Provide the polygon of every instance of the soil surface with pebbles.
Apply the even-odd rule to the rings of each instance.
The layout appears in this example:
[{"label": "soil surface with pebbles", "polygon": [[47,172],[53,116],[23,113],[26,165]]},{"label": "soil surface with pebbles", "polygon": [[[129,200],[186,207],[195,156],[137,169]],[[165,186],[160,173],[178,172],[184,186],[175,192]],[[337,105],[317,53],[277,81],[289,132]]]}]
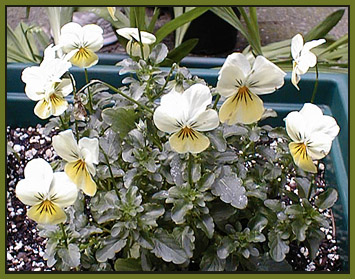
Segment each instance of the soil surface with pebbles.
[{"label": "soil surface with pebbles", "polygon": [[[50,135],[44,135],[44,129],[40,124],[35,127],[11,129],[9,126],[7,129],[7,136],[8,144],[17,154],[8,152],[7,161],[7,271],[50,271],[55,269],[46,267],[46,262],[43,258],[46,240],[38,235],[38,230],[35,222],[27,218],[26,213],[27,208],[15,197],[15,188],[18,181],[24,177],[24,168],[29,160],[40,157],[49,162],[53,161],[57,157],[51,144],[51,137],[57,133],[53,130]],[[342,263],[338,253],[338,249],[337,242],[335,238],[335,227],[333,215],[331,210],[326,210],[322,213],[329,219],[331,224],[329,228],[323,230],[326,236],[319,249],[316,259],[312,261],[309,257],[309,253],[306,247],[300,246],[295,242],[290,243],[290,251],[286,258],[292,267],[294,271],[342,271]],[[319,168],[320,170],[317,180],[317,190],[320,194],[325,189],[324,177],[324,165],[320,164]],[[290,190],[296,189],[293,179],[287,187]]]}]

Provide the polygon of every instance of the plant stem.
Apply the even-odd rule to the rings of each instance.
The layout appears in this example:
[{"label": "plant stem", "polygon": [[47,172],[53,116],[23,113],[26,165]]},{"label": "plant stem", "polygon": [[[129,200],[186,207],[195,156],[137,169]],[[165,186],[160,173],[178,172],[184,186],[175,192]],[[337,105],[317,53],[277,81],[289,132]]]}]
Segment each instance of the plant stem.
[{"label": "plant stem", "polygon": [[132,98],[125,94],[121,91],[113,86],[105,82],[98,80],[97,81],[97,82],[102,84],[106,86],[110,89],[119,94],[128,100],[134,103],[140,107],[141,108],[152,114],[154,113],[153,111],[146,106],[138,102]]},{"label": "plant stem", "polygon": [[[91,115],[93,111],[92,98],[90,88],[89,86],[88,89],[88,94],[89,110],[89,111]],[[88,73],[87,68],[84,68],[85,78],[86,83],[88,84],[89,82]]]},{"label": "plant stem", "polygon": [[313,189],[313,188],[315,181],[315,176],[313,173],[312,178],[312,180],[311,181],[309,190],[307,194],[307,199],[310,200]]},{"label": "plant stem", "polygon": [[192,187],[193,183],[192,174],[192,168],[193,160],[193,156],[190,152],[189,154],[188,165],[188,181],[191,187]]},{"label": "plant stem", "polygon": [[[70,73],[69,76],[72,84],[73,90],[74,102],[77,98],[77,95],[76,88],[73,76]],[[74,116],[74,123],[76,135],[75,134],[77,142],[79,142],[80,137],[79,132],[78,126],[77,119],[76,120]]]},{"label": "plant stem", "polygon": [[159,92],[154,98],[153,101],[159,98],[160,98],[164,91],[166,87],[173,72],[176,66],[176,64],[174,63],[171,68],[166,78],[166,80],[163,86]]},{"label": "plant stem", "polygon": [[63,235],[65,242],[65,246],[68,247],[68,240],[67,236],[63,223],[60,223],[60,225]]},{"label": "plant stem", "polygon": [[145,59],[144,56],[143,45],[141,35],[140,28],[137,15],[136,9],[134,9],[135,18],[136,22],[137,30],[138,28],[139,41],[141,53],[141,56],[143,60]]},{"label": "plant stem", "polygon": [[215,101],[213,105],[212,109],[216,109],[218,102],[220,99],[221,95],[219,93],[216,97]]},{"label": "plant stem", "polygon": [[312,105],[314,102],[314,100],[317,92],[318,84],[318,66],[316,63],[316,79],[314,87],[312,96],[311,101]]},{"label": "plant stem", "polygon": [[120,198],[119,195],[118,190],[115,184],[115,180],[111,166],[109,162],[109,160],[108,156],[105,152],[101,146],[99,146],[99,147],[103,154],[106,161],[106,165],[108,166],[109,171],[113,185],[114,188],[116,193],[117,197]]}]

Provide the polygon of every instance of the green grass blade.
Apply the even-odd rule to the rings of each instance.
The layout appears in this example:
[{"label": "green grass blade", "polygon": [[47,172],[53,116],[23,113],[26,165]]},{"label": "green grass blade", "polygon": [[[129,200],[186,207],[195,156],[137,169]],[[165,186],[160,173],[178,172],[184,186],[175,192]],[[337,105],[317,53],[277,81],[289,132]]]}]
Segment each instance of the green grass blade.
[{"label": "green grass blade", "polygon": [[157,7],[155,7],[152,18],[151,19],[147,29],[148,32],[153,33],[156,22],[160,14],[160,9]]},{"label": "green grass blade", "polygon": [[197,7],[192,10],[187,12],[180,16],[170,21],[163,26],[159,29],[157,31],[155,34],[156,38],[157,39],[155,44],[159,43],[168,35],[179,27],[186,23],[190,22],[194,19],[206,12],[206,11],[210,9],[210,7]]},{"label": "green grass blade", "polygon": [[344,9],[340,9],[327,16],[327,18],[311,29],[304,37],[305,42],[312,40],[318,39],[322,38],[329,33],[329,32],[341,19],[342,18],[345,11]]}]

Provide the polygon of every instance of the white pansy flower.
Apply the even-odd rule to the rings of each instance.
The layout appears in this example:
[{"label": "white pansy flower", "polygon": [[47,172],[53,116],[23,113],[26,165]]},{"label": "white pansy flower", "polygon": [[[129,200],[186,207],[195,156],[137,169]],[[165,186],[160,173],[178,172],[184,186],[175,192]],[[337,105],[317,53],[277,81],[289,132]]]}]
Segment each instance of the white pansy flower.
[{"label": "white pansy flower", "polygon": [[299,90],[298,84],[300,80],[300,76],[306,73],[310,67],[314,67],[317,63],[317,59],[316,55],[311,52],[311,49],[320,45],[327,41],[324,39],[315,40],[308,42],[304,44],[302,35],[298,34],[292,38],[291,45],[291,52],[293,60],[293,68],[291,81],[295,87]]},{"label": "white pansy flower", "polygon": [[285,119],[287,132],[293,142],[289,144],[290,151],[296,165],[308,172],[316,173],[317,169],[312,160],[319,160],[326,156],[330,151],[333,139],[338,135],[340,129],[333,117],[324,115],[319,107],[310,103],[306,103],[300,111],[294,111],[288,114]]},{"label": "white pansy flower", "polygon": [[155,124],[159,130],[172,134],[169,139],[169,142],[172,149],[179,153],[184,153],[188,152],[195,153],[199,153],[205,150],[209,146],[210,142],[208,138],[200,132],[212,130],[218,127],[219,123],[217,112],[212,109],[206,109],[207,106],[211,104],[212,96],[208,87],[201,84],[195,84],[182,93],[180,93],[173,91],[165,95],[161,99],[161,105],[154,111],[153,119]]},{"label": "white pansy flower", "polygon": [[25,179],[19,181],[16,187],[16,195],[21,202],[32,207],[27,212],[28,217],[40,224],[47,225],[53,225],[66,221],[66,214],[63,209],[71,205],[76,201],[78,192],[76,185],[74,184],[64,172],[57,172],[53,173],[51,166],[43,159],[38,158],[30,161],[26,166],[24,170]]},{"label": "white pansy flower", "polygon": [[33,101],[38,101],[34,109],[35,114],[42,119],[45,119],[52,115],[57,116],[61,115],[68,107],[68,103],[64,98],[73,91],[73,87],[69,78],[61,78],[69,69],[72,65],[67,61],[68,57],[64,56],[58,59],[56,52],[59,50],[57,46],[50,45],[45,49],[43,60],[39,66],[32,66],[24,69],[21,77],[23,82],[26,83],[25,90],[26,95]]},{"label": "white pansy flower", "polygon": [[[142,58],[141,47],[139,41],[140,43],[140,38],[138,28],[122,28],[117,30],[116,29],[117,34],[129,40],[126,46],[126,52],[131,56],[137,56],[141,58]],[[143,52],[144,56],[143,59],[147,57],[148,57],[149,53],[150,53],[150,49],[149,45],[153,44],[156,40],[156,38],[153,34],[143,31],[140,32],[143,46]]]},{"label": "white pansy flower", "polygon": [[67,130],[60,133],[52,138],[52,144],[57,154],[67,162],[64,168],[65,172],[76,185],[86,194],[90,196],[94,196],[97,188],[96,184],[91,177],[96,174],[96,170],[94,164],[98,164],[99,148],[98,139],[81,138],[77,144],[75,139],[72,130]]},{"label": "white pansy flower", "polygon": [[73,65],[83,68],[88,68],[98,63],[98,56],[94,53],[102,48],[104,39],[103,38],[103,32],[102,28],[97,25],[93,24],[89,24],[82,27],[78,23],[71,22],[64,25],[61,29],[61,34],[59,40],[59,44],[62,48],[65,53],[71,53],[72,55],[70,60]]},{"label": "white pansy flower", "polygon": [[271,93],[283,86],[285,73],[278,67],[262,56],[257,56],[252,67],[246,57],[240,53],[233,53],[227,57],[225,62],[220,70],[216,90],[223,96],[227,98],[219,110],[219,117],[221,122],[231,125],[237,123],[249,124],[258,121],[261,117],[264,111],[263,101],[257,96]]}]

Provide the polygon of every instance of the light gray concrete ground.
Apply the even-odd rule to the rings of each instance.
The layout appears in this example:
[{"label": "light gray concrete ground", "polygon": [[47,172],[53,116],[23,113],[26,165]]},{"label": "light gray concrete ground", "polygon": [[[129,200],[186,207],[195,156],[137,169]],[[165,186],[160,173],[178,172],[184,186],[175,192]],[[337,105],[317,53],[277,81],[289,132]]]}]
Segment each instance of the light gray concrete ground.
[{"label": "light gray concrete ground", "polygon": [[[296,34],[299,33],[305,34],[314,26],[324,19],[331,13],[339,9],[345,9],[344,16],[335,28],[329,34],[335,38],[339,38],[348,33],[348,7],[257,7],[258,21],[259,23],[262,45],[290,38]],[[28,20],[26,17],[26,7],[7,7],[7,21],[12,28],[16,27],[20,20],[22,20],[28,23],[35,23],[44,28],[45,31],[49,33],[49,25],[47,15],[42,7],[32,7],[30,13]],[[246,45],[246,41],[238,35],[237,49],[243,49]],[[106,48],[106,51],[124,51],[123,48],[118,47],[112,48]],[[108,28],[106,28],[107,32],[113,32]]]}]

